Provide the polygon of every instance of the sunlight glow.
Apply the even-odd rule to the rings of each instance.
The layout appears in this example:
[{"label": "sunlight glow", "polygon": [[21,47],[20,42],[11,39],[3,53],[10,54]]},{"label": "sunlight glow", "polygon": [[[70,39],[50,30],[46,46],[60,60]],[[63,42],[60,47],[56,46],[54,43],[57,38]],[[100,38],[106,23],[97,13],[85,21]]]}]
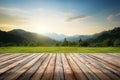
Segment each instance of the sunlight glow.
[{"label": "sunlight glow", "polygon": [[[49,0],[17,0],[19,1],[11,0],[0,0],[0,29],[7,31],[14,29],[21,29],[32,32],[41,33],[51,33],[51,32],[59,34],[72,35],[80,34],[81,35],[92,34],[100,32],[104,30],[108,30],[120,25],[120,0],[114,1],[116,0],[111,0],[108,2],[106,1],[103,3],[104,0],[103,1],[99,0],[92,1],[86,0],[87,1],[81,0],[64,0],[66,1],[56,0],[53,1]],[[102,7],[100,6],[101,4],[102,6]]]},{"label": "sunlight glow", "polygon": [[38,33],[45,33],[49,32],[47,28],[45,27],[40,27],[36,28],[35,32]]}]

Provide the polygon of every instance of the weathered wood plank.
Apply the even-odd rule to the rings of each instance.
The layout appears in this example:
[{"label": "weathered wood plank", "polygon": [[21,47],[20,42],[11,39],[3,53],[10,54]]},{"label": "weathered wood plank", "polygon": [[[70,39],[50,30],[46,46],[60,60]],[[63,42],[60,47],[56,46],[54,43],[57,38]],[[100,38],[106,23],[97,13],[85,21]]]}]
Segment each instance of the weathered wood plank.
[{"label": "weathered wood plank", "polygon": [[66,56],[71,67],[74,74],[76,78],[76,80],[88,80],[84,74],[78,66],[73,60],[71,56],[68,54]]},{"label": "weathered wood plank", "polygon": [[14,67],[26,60],[30,57],[34,55],[31,55],[23,59],[12,64],[4,68],[0,69],[0,74],[1,74]]},{"label": "weathered wood plank", "polygon": [[44,73],[47,67],[50,60],[52,56],[52,54],[49,54],[48,58],[47,56],[45,60],[46,61],[44,61],[36,72],[32,77],[30,80],[39,80],[43,77],[42,76]]},{"label": "weathered wood plank", "polygon": [[67,54],[61,53],[63,54],[0,54],[0,80],[120,80],[120,64],[119,66],[120,55],[118,54]]},{"label": "weathered wood plank", "polygon": [[3,56],[11,55],[9,54],[0,54],[0,58],[5,57]]},{"label": "weathered wood plank", "polygon": [[41,80],[52,80],[53,78],[54,71],[55,63],[56,54],[53,54],[51,59],[47,67],[47,69],[46,69],[44,74]]},{"label": "weathered wood plank", "polygon": [[27,56],[26,54],[22,55],[21,55],[11,59],[0,63],[0,69],[5,67],[13,63],[18,61],[23,58]]},{"label": "weathered wood plank", "polygon": [[22,74],[26,71],[32,66],[33,66],[36,61],[40,59],[39,58],[43,55],[38,55],[37,57],[28,63],[18,70],[4,79],[5,80],[15,80],[16,79]]},{"label": "weathered wood plank", "polygon": [[1,57],[0,59],[0,63],[8,60],[16,57],[22,54],[9,54],[9,55]]},{"label": "weathered wood plank", "polygon": [[55,67],[54,78],[54,80],[64,80],[64,75],[62,63],[61,56],[61,54],[57,54]]},{"label": "weathered wood plank", "polygon": [[63,69],[64,69],[65,80],[75,80],[75,78],[72,70],[68,63],[68,62],[64,54],[61,54],[62,56]]},{"label": "weathered wood plank", "polygon": [[38,68],[47,56],[47,54],[43,55],[42,55],[38,61],[28,70],[20,76],[17,80],[30,80],[31,76],[35,73]]},{"label": "weathered wood plank", "polygon": [[111,57],[113,57],[119,60],[120,60],[120,55],[118,54],[106,54],[109,55]]},{"label": "weathered wood plank", "polygon": [[[103,58],[101,59],[95,56],[92,55],[90,56],[96,60],[98,60],[98,63],[99,61],[101,65],[103,63],[106,68],[110,70],[116,74],[120,76],[120,67],[117,67],[111,64],[106,61],[105,62]],[[113,61],[113,63],[114,63],[114,62]]]},{"label": "weathered wood plank", "polygon": [[[28,63],[36,57],[36,55],[35,55],[33,56],[32,56],[28,58],[24,61],[19,64],[13,68],[0,75],[0,80],[2,80],[8,76],[12,74],[22,67]],[[25,59],[27,57],[26,55]],[[29,55],[28,54],[28,56],[29,56]],[[23,59],[24,59],[24,58],[23,57]]]},{"label": "weathered wood plank", "polygon": [[82,61],[80,62],[82,62],[95,74],[101,79],[99,80],[112,80],[110,78],[101,71],[91,64],[85,60],[83,56],[81,55],[75,54],[79,56],[78,58]]},{"label": "weathered wood plank", "polygon": [[100,70],[105,74],[111,78],[113,80],[119,80],[120,78],[116,75],[114,74],[110,71],[104,67],[97,63],[99,62],[95,60],[87,55],[82,55],[84,56],[84,60],[85,59],[93,65]]},{"label": "weathered wood plank", "polygon": [[120,60],[113,57],[107,56],[109,55],[101,54],[96,55],[98,54],[93,54],[95,55],[102,59],[106,61],[119,67],[120,67]]},{"label": "weathered wood plank", "polygon": [[71,55],[71,58],[72,56],[74,60],[84,73],[87,77],[89,80],[101,80],[94,74],[93,73],[84,63],[82,63],[79,59],[78,57],[77,59],[75,55]]}]

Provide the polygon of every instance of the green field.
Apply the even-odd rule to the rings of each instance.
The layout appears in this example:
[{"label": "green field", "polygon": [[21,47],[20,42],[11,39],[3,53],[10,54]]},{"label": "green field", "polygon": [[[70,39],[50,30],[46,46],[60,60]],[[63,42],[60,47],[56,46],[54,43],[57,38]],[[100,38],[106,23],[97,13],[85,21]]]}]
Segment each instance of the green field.
[{"label": "green field", "polygon": [[0,47],[0,53],[120,53],[120,47]]}]

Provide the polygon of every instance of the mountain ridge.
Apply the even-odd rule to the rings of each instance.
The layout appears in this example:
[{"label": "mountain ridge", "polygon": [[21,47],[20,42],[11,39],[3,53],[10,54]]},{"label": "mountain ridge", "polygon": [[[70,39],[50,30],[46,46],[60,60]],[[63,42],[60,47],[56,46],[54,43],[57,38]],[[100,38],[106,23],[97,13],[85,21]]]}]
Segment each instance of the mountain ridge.
[{"label": "mountain ridge", "polygon": [[[116,44],[119,46],[120,44],[120,27],[116,27],[116,28],[106,31],[103,31],[99,33],[97,33],[93,35],[80,35],[68,36],[60,34],[61,35],[54,33],[49,34],[49,36],[41,34],[39,34],[27,31],[20,29],[15,29],[7,32],[3,31],[0,30],[0,46],[52,46],[57,44],[55,43],[59,43],[61,44],[65,43],[70,44],[73,46],[75,45],[77,46],[78,44],[82,44],[81,43],[77,43],[82,40],[82,42],[90,44],[87,46],[112,46]],[[58,38],[59,38],[59,40],[54,40]],[[54,38],[51,38],[52,37]]]},{"label": "mountain ridge", "polygon": [[61,41],[63,41],[65,38],[69,41],[76,41],[80,39],[84,40],[89,38],[93,35],[81,35],[77,34],[72,36],[68,36],[63,34],[51,33],[44,33],[46,34],[42,34],[56,40]]},{"label": "mountain ridge", "polygon": [[9,45],[7,46],[11,45],[24,46],[28,46],[26,45],[30,46],[28,45],[35,46],[39,46],[37,45],[42,46],[40,45],[44,46],[43,45],[49,46],[50,45],[55,45],[56,40],[50,38],[46,36],[35,33],[29,32],[24,30],[18,29],[14,29],[16,30],[7,31],[9,32],[1,31],[0,32],[0,36],[1,34],[0,38],[0,42],[1,44],[5,44],[6,46]]}]

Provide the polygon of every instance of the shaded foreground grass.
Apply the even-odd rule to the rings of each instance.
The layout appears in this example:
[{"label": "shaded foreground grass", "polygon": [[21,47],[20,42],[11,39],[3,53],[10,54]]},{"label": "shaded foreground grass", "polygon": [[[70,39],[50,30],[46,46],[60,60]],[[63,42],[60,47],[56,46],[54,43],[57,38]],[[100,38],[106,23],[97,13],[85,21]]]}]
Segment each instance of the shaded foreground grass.
[{"label": "shaded foreground grass", "polygon": [[0,47],[0,53],[120,53],[120,47]]}]

